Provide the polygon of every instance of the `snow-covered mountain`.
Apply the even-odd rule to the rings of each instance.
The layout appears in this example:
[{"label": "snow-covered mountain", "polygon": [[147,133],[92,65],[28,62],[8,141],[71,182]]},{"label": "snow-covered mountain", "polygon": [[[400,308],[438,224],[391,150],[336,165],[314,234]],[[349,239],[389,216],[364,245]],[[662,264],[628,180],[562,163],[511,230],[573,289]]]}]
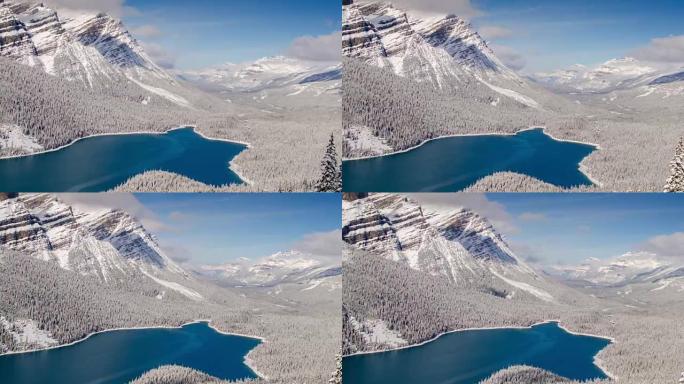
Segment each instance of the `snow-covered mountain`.
[{"label": "snow-covered mountain", "polygon": [[327,278],[341,275],[341,266],[324,262],[314,256],[295,251],[287,251],[274,254],[256,262],[246,259],[235,262],[218,265],[206,265],[198,267],[195,271],[204,276],[219,280],[225,285],[238,286],[249,286],[268,287],[286,283],[307,283],[322,280]]},{"label": "snow-covered mountain", "polygon": [[492,280],[512,291],[519,290],[545,301],[555,300],[543,287],[543,278],[516,256],[502,237],[486,219],[474,212],[463,208],[447,212],[431,210],[406,197],[392,194],[375,194],[365,198],[343,202],[343,240],[354,247],[407,265],[414,269],[436,276],[444,276],[457,285],[477,286],[488,285]]},{"label": "snow-covered mountain", "polygon": [[547,73],[538,73],[532,76],[534,80],[548,87],[564,92],[601,93],[665,84],[684,80],[684,75],[678,72],[673,74],[671,69],[658,68],[631,57],[612,59],[594,68],[590,68],[580,65],[576,65],[570,68]]},{"label": "snow-covered mountain", "polygon": [[177,81],[175,77],[154,63],[142,46],[129,32],[121,21],[104,13],[81,12],[65,9],[51,9],[38,2],[29,0],[11,0],[0,2],[0,56],[12,58],[24,64],[40,68],[49,74],[71,81],[78,81],[89,87],[117,94],[131,93],[128,89],[141,91],[169,103],[186,107],[191,106],[189,99],[193,95],[193,91]]},{"label": "snow-covered mountain", "polygon": [[649,252],[633,252],[611,259],[603,260],[592,258],[577,266],[556,266],[549,272],[560,275],[564,279],[587,282],[599,286],[608,286],[619,287],[631,284],[656,284],[655,289],[663,289],[670,286],[684,290],[684,263],[666,259]]},{"label": "snow-covered mountain", "polygon": [[104,283],[110,283],[131,278],[149,278],[161,285],[195,297],[195,293],[179,284],[160,279],[161,276],[187,279],[187,273],[164,253],[152,235],[133,217],[124,211],[104,209],[89,210],[68,205],[53,195],[38,194],[40,195],[25,195],[0,201],[0,247],[21,252],[42,260],[53,262],[61,268],[97,278]]},{"label": "snow-covered mountain", "polygon": [[469,81],[475,78],[485,82],[495,82],[504,81],[522,84],[523,80],[514,72],[505,66],[468,22],[455,15],[448,15],[439,17],[421,18],[409,12],[396,8],[392,4],[385,2],[353,4],[343,6],[343,54],[348,57],[359,58],[372,65],[391,68],[396,74],[420,81],[428,81],[440,88],[451,82]]},{"label": "snow-covered mountain", "polygon": [[239,64],[228,63],[218,67],[193,71],[186,71],[179,74],[184,78],[196,83],[218,86],[230,91],[247,92],[256,92],[266,89],[289,87],[296,91],[297,86],[302,88],[313,83],[333,81],[341,82],[341,65],[337,64],[306,61],[294,58],[282,56],[275,56],[260,59],[254,62]]}]

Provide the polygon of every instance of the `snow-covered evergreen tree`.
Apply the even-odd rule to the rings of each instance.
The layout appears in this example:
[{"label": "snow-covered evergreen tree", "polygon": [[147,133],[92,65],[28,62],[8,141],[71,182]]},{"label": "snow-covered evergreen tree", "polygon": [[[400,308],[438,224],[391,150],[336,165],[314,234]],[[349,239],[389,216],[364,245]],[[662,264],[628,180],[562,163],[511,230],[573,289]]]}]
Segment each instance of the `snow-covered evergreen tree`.
[{"label": "snow-covered evergreen tree", "polygon": [[667,182],[665,188],[665,192],[684,192],[684,138],[682,138],[679,143],[677,147],[675,157],[670,166],[671,175]]},{"label": "snow-covered evergreen tree", "polygon": [[341,171],[335,146],[334,139],[334,135],[331,134],[330,140],[327,146],[325,155],[321,165],[321,177],[316,186],[316,190],[319,192],[341,192],[342,188]]}]

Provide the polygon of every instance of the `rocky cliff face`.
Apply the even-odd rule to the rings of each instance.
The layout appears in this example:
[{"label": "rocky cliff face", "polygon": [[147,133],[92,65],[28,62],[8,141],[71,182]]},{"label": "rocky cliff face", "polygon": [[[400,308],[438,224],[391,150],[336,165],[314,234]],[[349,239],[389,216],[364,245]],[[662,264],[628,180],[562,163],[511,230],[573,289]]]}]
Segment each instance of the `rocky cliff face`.
[{"label": "rocky cliff face", "polygon": [[0,4],[0,55],[16,59],[28,64],[32,62],[37,55],[37,50],[26,27],[16,16],[11,9]]},{"label": "rocky cliff face", "polygon": [[165,105],[187,107],[191,105],[189,98],[205,97],[191,87],[184,84],[153,62],[141,45],[128,31],[120,20],[103,13],[55,9],[48,8],[41,3],[29,0],[0,1],[0,55],[14,59],[23,64],[39,68],[51,75],[70,81],[74,81],[114,96],[137,100],[143,95]]},{"label": "rocky cliff face", "polygon": [[19,197],[0,201],[0,247],[21,251],[43,260],[54,261],[62,268],[97,277],[104,282],[127,276],[165,272],[181,275],[186,273],[165,255],[152,236],[133,217],[122,211],[110,210],[83,211],[68,205],[50,195],[23,195]]},{"label": "rocky cliff face", "polygon": [[373,65],[391,68],[396,74],[422,81],[432,82],[435,86],[442,87],[453,81],[462,82],[480,78],[490,81],[511,81],[522,84],[521,79],[500,61],[486,43],[472,28],[468,22],[454,15],[429,18],[420,18],[408,12],[395,8],[390,3],[377,2],[373,3],[350,4],[343,7],[343,54],[348,57],[360,58]]},{"label": "rocky cliff face", "polygon": [[552,296],[537,286],[543,286],[541,277],[515,255],[503,238],[486,219],[472,211],[463,208],[445,212],[428,210],[409,198],[392,194],[374,194],[368,197],[352,201],[345,201],[343,205],[343,239],[351,246],[394,261],[407,264],[412,268],[436,276],[444,276],[457,285],[488,285],[488,281],[495,280],[548,301],[552,300]]}]

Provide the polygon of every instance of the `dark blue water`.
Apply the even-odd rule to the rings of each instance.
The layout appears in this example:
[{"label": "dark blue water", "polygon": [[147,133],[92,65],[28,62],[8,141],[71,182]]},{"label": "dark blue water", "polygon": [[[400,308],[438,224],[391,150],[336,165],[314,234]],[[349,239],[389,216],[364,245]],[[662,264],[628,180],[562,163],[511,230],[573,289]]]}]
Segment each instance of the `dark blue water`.
[{"label": "dark blue water", "polygon": [[18,192],[100,192],[114,188],[134,176],[149,170],[160,170],[173,172],[210,185],[239,184],[243,181],[228,168],[230,161],[247,147],[241,144],[203,138],[191,128],[183,128],[170,131],[164,134],[136,134],[101,136],[86,138],[57,151],[17,158],[0,160],[0,190]]},{"label": "dark blue water", "polygon": [[606,339],[570,334],[559,327],[557,323],[546,323],[527,329],[501,329],[465,331],[448,334],[419,347],[373,354],[348,356],[343,359],[343,375],[345,384],[474,384],[507,367],[522,364],[542,368],[564,377],[579,380],[598,378],[606,378],[606,374],[593,364],[593,357],[610,342]]},{"label": "dark blue water", "polygon": [[70,346],[43,351],[21,354],[0,356],[0,382],[11,384],[75,383],[82,384],[114,384],[127,383],[149,370],[168,364],[176,364],[195,369],[219,378],[233,380],[258,377],[244,363],[244,358],[248,352],[259,344],[260,340],[244,337],[220,334],[209,327],[207,323],[195,323],[176,329],[150,329],[114,331],[97,334],[83,341]]},{"label": "dark blue water", "polygon": [[587,156],[595,150],[594,146],[570,142],[558,141],[549,136],[541,129],[524,130],[514,135],[493,135],[448,137],[431,141],[415,149],[403,153],[367,159],[344,161],[343,166],[343,183],[345,191],[380,192],[446,192],[463,190],[486,176],[502,171],[511,171],[531,176],[560,187],[569,187],[593,184],[579,169],[579,163]]}]

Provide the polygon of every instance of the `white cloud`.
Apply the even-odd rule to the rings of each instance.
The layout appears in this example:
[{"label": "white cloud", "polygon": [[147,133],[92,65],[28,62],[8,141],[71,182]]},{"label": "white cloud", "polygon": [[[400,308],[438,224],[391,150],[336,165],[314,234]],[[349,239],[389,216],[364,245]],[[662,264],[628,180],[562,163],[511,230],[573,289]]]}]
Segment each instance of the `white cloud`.
[{"label": "white cloud", "polygon": [[294,40],[286,52],[286,55],[304,60],[338,62],[341,60],[341,33],[337,31],[327,35],[315,36],[302,36]]},{"label": "white cloud", "polygon": [[328,232],[313,233],[306,235],[292,246],[292,249],[309,254],[320,259],[330,261],[337,263],[341,263],[341,257],[343,244],[341,230],[335,230]]},{"label": "white cloud", "polygon": [[134,36],[139,37],[159,37],[162,33],[156,26],[152,25],[142,25],[137,27],[131,28],[130,31]]},{"label": "white cloud", "polygon": [[126,0],[47,0],[46,5],[50,7],[65,9],[104,12],[112,16],[118,17],[135,15],[140,14],[136,9],[125,4]]},{"label": "white cloud", "polygon": [[515,71],[520,71],[526,66],[527,62],[523,56],[513,49],[509,47],[495,44],[490,44],[490,46],[500,60],[507,66],[511,69]]},{"label": "white cloud", "polygon": [[490,40],[510,37],[514,34],[512,30],[502,27],[491,25],[486,25],[479,28],[478,32],[481,36],[487,40]]},{"label": "white cloud", "polygon": [[684,35],[679,35],[673,36],[652,39],[649,45],[636,49],[630,55],[641,60],[654,62],[675,63],[684,63]]},{"label": "white cloud", "polygon": [[466,208],[471,210],[486,218],[498,230],[507,234],[515,234],[520,230],[514,225],[512,216],[508,212],[502,204],[488,200],[485,194],[467,193],[443,193],[433,194],[417,193],[407,195],[411,198],[415,200],[425,207],[440,211],[451,210],[461,208]]},{"label": "white cloud", "polygon": [[[483,13],[474,7],[470,0],[393,0],[391,3],[398,8],[403,9],[416,11],[432,15],[439,14],[453,14],[465,19],[471,19],[482,14]],[[358,1],[361,2],[370,2],[368,1]]]},{"label": "white cloud", "polygon": [[163,68],[167,69],[171,69],[175,67],[176,62],[177,58],[176,55],[168,51],[160,45],[155,43],[140,42],[142,46],[145,51],[156,64]]},{"label": "white cloud", "polygon": [[648,251],[664,257],[680,258],[684,258],[684,232],[678,232],[670,234],[656,236],[651,238],[642,246],[642,250]]},{"label": "white cloud", "polygon": [[139,220],[147,230],[154,232],[165,231],[171,230],[171,228],[160,220],[155,214],[136,199],[134,195],[126,193],[67,193],[56,195],[59,199],[79,209],[89,211],[97,209],[105,209],[122,210]]}]

